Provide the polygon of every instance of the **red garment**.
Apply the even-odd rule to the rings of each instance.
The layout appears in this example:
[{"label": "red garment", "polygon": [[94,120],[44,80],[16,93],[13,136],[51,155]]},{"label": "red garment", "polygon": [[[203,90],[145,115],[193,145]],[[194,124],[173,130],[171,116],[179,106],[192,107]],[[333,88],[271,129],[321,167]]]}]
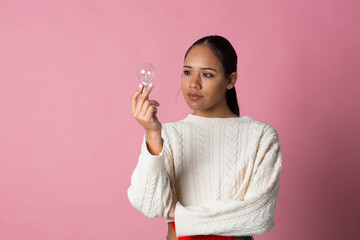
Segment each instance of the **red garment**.
[{"label": "red garment", "polygon": [[[179,240],[233,240],[236,238],[234,237],[223,236],[211,235],[195,235],[193,236],[188,236],[178,237]],[[172,225],[176,233],[175,225],[175,222],[171,222]]]}]

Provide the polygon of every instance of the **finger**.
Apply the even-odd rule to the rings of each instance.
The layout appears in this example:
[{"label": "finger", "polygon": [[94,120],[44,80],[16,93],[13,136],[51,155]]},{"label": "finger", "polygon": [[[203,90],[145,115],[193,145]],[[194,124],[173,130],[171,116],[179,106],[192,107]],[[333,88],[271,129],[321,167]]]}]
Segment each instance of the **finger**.
[{"label": "finger", "polygon": [[157,108],[155,106],[151,105],[150,105],[147,110],[145,114],[145,119],[150,119],[154,118],[154,114],[157,114]]},{"label": "finger", "polygon": [[160,106],[159,102],[155,101],[157,100],[147,100],[151,102],[150,103],[151,105]]},{"label": "finger", "polygon": [[[144,100],[144,102],[140,111],[138,115],[145,118],[146,112],[147,112],[149,107],[154,106],[159,106],[160,104],[155,100]],[[155,107],[155,112],[156,114],[157,110]]]},{"label": "finger", "polygon": [[138,114],[140,118],[145,119],[145,116],[148,109],[150,105],[150,101],[149,100],[145,100]]},{"label": "finger", "polygon": [[149,94],[151,91],[153,87],[153,85],[151,84],[147,87],[146,87],[145,91],[139,96],[135,111],[135,113],[140,113],[140,112],[142,108],[142,104],[143,106],[144,101],[148,99]]},{"label": "finger", "polygon": [[154,85],[151,83],[147,86],[146,87],[144,91],[141,95],[145,96],[144,97],[144,99],[148,99],[148,97],[153,88]]},{"label": "finger", "polygon": [[136,105],[136,100],[139,95],[140,95],[143,88],[143,86],[144,85],[140,84],[136,91],[134,93],[131,97],[131,111],[133,115],[135,113]]}]

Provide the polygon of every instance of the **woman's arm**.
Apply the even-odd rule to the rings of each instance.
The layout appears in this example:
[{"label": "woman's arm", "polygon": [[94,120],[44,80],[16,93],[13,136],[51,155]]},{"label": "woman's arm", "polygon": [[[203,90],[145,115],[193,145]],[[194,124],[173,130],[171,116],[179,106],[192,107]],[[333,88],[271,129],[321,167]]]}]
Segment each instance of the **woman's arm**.
[{"label": "woman's arm", "polygon": [[267,129],[259,141],[258,148],[253,150],[252,156],[254,156],[252,160],[253,164],[251,168],[253,173],[246,190],[243,200],[239,200],[235,195],[234,199],[228,199],[220,201],[213,201],[204,206],[184,206],[178,201],[175,209],[175,221],[177,237],[195,235],[207,235],[212,234],[216,235],[231,236],[260,235],[264,234],[269,231],[275,226],[274,219],[275,210],[280,184],[280,174],[282,166],[282,157],[279,140],[276,130],[272,127]]},{"label": "woman's arm", "polygon": [[159,106],[158,102],[154,100],[149,100],[149,95],[153,87],[151,83],[142,94],[143,85],[140,85],[131,97],[131,112],[135,119],[143,126],[146,131],[144,136],[138,163],[131,177],[131,184],[127,191],[129,200],[133,206],[147,216],[152,218],[157,217],[161,217],[168,218],[168,213],[170,209],[172,201],[172,195],[169,176],[173,176],[172,169],[172,153],[170,147],[169,139],[165,133],[164,128],[156,116],[157,110],[155,106]]},{"label": "woman's arm", "polygon": [[160,155],[158,154],[162,151],[163,145],[163,140],[161,136],[161,132],[158,131],[154,132],[146,132],[147,146],[148,151],[153,155]]},{"label": "woman's arm", "polygon": [[170,179],[169,177],[171,173],[167,169],[171,168],[171,166],[166,166],[172,163],[172,152],[170,148],[169,142],[165,132],[166,124],[164,124],[161,134],[162,144],[158,144],[154,141],[160,141],[148,138],[148,144],[146,141],[147,135],[144,135],[139,158],[138,163],[131,177],[131,184],[127,191],[129,200],[133,206],[147,216],[151,218],[159,217],[168,218],[168,213],[172,204],[173,195],[171,189]]}]

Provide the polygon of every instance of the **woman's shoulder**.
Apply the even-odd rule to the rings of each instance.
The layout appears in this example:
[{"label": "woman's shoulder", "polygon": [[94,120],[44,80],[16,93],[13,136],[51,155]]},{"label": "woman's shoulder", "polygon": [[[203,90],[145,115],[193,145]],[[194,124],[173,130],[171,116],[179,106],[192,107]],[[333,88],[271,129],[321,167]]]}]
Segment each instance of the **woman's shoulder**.
[{"label": "woman's shoulder", "polygon": [[164,131],[168,133],[169,134],[175,134],[182,130],[182,126],[185,122],[185,119],[181,119],[181,120],[165,122],[166,123],[162,123],[162,131]]},{"label": "woman's shoulder", "polygon": [[181,127],[184,123],[185,122],[184,119],[179,120],[164,122],[162,124],[162,130],[161,130],[164,134],[169,135],[176,135],[181,131],[182,127]]},{"label": "woman's shoulder", "polygon": [[276,127],[275,129],[274,125],[270,124],[270,123],[259,120],[252,118],[251,118],[253,123],[255,124],[259,127],[267,131],[276,131]]},{"label": "woman's shoulder", "polygon": [[274,139],[279,139],[279,138],[278,132],[274,125],[269,123],[270,122],[265,122],[260,120],[256,120],[254,118],[252,122],[254,125],[253,130],[253,134],[259,139],[268,139],[268,137],[270,137]]}]

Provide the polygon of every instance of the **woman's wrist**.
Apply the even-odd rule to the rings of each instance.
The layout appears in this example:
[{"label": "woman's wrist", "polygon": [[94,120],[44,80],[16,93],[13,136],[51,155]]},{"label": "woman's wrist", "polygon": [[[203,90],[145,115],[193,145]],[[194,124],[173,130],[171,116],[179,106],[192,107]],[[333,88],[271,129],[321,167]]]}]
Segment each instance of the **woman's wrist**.
[{"label": "woman's wrist", "polygon": [[146,134],[146,138],[147,142],[152,143],[162,143],[162,138],[161,133],[160,131],[150,132],[147,131]]},{"label": "woman's wrist", "polygon": [[160,155],[158,154],[162,151],[163,141],[163,140],[161,136],[161,132],[148,132],[147,130],[145,137],[146,142],[148,150],[152,155]]},{"label": "woman's wrist", "polygon": [[154,144],[162,144],[163,143],[163,139],[161,137],[160,140],[150,140],[146,137],[145,139],[147,143]]}]

